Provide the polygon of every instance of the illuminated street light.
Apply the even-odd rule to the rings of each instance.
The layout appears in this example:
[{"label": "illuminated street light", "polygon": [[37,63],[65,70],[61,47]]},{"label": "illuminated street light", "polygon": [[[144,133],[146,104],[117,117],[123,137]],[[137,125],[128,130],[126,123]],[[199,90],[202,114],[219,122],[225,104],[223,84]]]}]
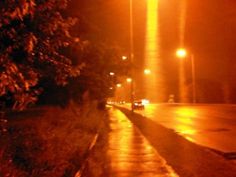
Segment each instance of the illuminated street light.
[{"label": "illuminated street light", "polygon": [[151,70],[149,69],[145,69],[144,72],[145,75],[149,75],[151,72]]},{"label": "illuminated street light", "polygon": [[[192,53],[190,56],[191,63],[191,67],[192,81],[192,91],[193,103],[196,103],[196,86],[195,71],[195,63],[194,56]],[[179,58],[186,58],[187,56],[187,51],[183,48],[181,48],[176,51],[176,56]]]},{"label": "illuminated street light", "polygon": [[109,74],[110,76],[114,76],[116,74],[114,72],[110,72]]},{"label": "illuminated street light", "polygon": [[127,60],[129,58],[126,56],[122,56],[122,60]]},{"label": "illuminated street light", "polygon": [[115,85],[118,87],[119,89],[122,85],[119,83]]},{"label": "illuminated street light", "polygon": [[128,78],[125,80],[129,83],[133,82],[132,81],[132,78]]},{"label": "illuminated street light", "polygon": [[183,48],[181,48],[176,51],[176,56],[179,58],[186,58],[187,56],[187,51]]}]

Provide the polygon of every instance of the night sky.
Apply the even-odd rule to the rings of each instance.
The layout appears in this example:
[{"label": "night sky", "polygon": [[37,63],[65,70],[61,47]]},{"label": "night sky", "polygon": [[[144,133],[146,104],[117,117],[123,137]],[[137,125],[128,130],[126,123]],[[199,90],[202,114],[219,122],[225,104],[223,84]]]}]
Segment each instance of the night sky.
[{"label": "night sky", "polygon": [[[205,1],[193,0],[188,0],[184,43],[186,48],[190,50],[195,55],[196,71],[197,79],[205,79],[215,81],[220,83],[229,82],[231,86],[235,85],[236,63],[236,9],[236,1],[232,0],[209,0]],[[129,0],[88,0],[82,3],[74,2],[73,7],[74,12],[83,14],[90,21],[98,27],[97,35],[101,35],[104,39],[104,41],[110,41],[115,44],[121,45],[125,49],[129,49]],[[175,51],[178,47],[180,43],[179,38],[179,28],[180,0],[159,0],[160,6],[159,12],[160,16],[160,25],[161,57],[165,64],[166,78],[168,80],[177,80],[176,76],[178,73],[178,61],[175,56]],[[134,34],[135,56],[135,61],[141,65],[143,62],[144,41],[145,31],[146,0],[133,0],[134,4]]]}]

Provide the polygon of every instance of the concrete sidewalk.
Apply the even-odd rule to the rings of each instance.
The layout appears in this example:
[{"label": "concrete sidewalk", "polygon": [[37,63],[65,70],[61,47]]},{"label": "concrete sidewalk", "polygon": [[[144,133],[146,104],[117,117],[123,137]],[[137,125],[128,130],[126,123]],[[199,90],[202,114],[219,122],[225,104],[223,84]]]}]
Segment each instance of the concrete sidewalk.
[{"label": "concrete sidewalk", "polygon": [[145,138],[139,131],[128,119],[122,112],[114,108],[110,112],[110,126],[111,130],[109,134],[109,138],[108,151],[107,153],[110,158],[110,176],[115,177],[161,177],[176,177],[178,176],[171,167],[167,165],[165,161],[149,143]]},{"label": "concrete sidewalk", "polygon": [[[139,131],[129,120],[121,111],[115,108],[111,108],[109,111],[109,131],[105,134],[106,136],[105,145],[103,143],[102,147],[95,147],[89,158],[87,166],[85,171],[82,177],[149,177],[178,177],[178,176],[171,167],[167,165],[164,159],[160,156],[145,138]],[[101,164],[102,168],[98,166],[99,162]],[[102,142],[99,139],[97,145],[99,146],[99,141]]]},{"label": "concrete sidewalk", "polygon": [[178,176],[171,167],[166,164],[166,162],[150,144],[140,132],[121,111],[115,108],[110,108],[108,114],[109,131],[102,132],[99,139],[91,153],[87,162],[85,169],[82,173],[81,177],[178,177]]}]

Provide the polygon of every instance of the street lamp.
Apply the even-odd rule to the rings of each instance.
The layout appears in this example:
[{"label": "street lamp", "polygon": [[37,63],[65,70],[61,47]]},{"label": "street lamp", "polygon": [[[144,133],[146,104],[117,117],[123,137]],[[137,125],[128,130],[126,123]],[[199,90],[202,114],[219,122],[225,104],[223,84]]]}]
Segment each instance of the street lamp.
[{"label": "street lamp", "polygon": [[119,89],[122,85],[119,83],[115,85],[118,87]]},{"label": "street lamp", "polygon": [[186,58],[187,54],[187,51],[183,48],[179,48],[176,52],[176,56],[179,58]]},{"label": "street lamp", "polygon": [[145,75],[149,75],[151,72],[151,70],[149,69],[144,69],[144,73]]},{"label": "street lamp", "polygon": [[129,83],[133,82],[132,81],[132,78],[128,78],[125,80]]},{"label": "street lamp", "polygon": [[122,55],[122,60],[127,60],[128,58],[128,57],[124,55],[123,57]]},{"label": "street lamp", "polygon": [[[194,54],[190,54],[191,66],[192,82],[192,93],[193,103],[196,103],[196,85],[195,70],[195,65]],[[188,55],[186,49],[182,48],[178,49],[176,52],[176,56],[179,58],[186,58]]]},{"label": "street lamp", "polygon": [[[133,64],[134,60],[134,49],[133,42],[134,44],[133,39],[133,0],[129,0],[129,26],[130,40],[129,42],[130,46],[130,61],[131,65]],[[134,98],[134,82],[131,82],[130,96],[131,108],[132,113],[134,110],[132,104],[133,106]],[[132,65],[131,72],[131,78],[134,78],[134,74],[133,67]]]},{"label": "street lamp", "polygon": [[110,72],[109,74],[110,76],[114,76],[116,74],[114,72]]}]

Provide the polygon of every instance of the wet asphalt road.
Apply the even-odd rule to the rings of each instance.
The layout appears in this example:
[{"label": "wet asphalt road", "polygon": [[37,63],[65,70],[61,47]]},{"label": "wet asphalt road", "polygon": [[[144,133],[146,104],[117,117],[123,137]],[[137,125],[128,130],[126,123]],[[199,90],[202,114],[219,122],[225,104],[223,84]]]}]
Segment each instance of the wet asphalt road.
[{"label": "wet asphalt road", "polygon": [[[150,104],[145,106],[145,110],[136,110],[134,111],[168,128],[172,129],[176,132],[190,141],[194,142],[198,144],[224,152],[228,153],[231,152],[236,152],[236,105],[214,105],[198,104],[194,105],[180,104]],[[129,105],[124,105],[124,106],[129,108]]]},{"label": "wet asphalt road", "polygon": [[[140,113],[139,114],[133,113],[125,108],[119,108],[120,110],[114,108],[110,108],[108,117],[110,118],[105,120],[109,125],[109,131],[101,133],[99,140],[89,158],[86,177],[100,176],[105,177],[156,177],[174,177],[178,176],[185,177],[236,177],[236,167],[233,162],[206,148],[190,141],[182,135],[176,133],[172,130],[164,127],[149,118],[143,117],[144,111],[135,111]],[[163,104],[160,109],[165,112],[164,108]],[[96,168],[95,164],[101,167]],[[90,175],[92,171],[94,175]]]},{"label": "wet asphalt road", "polygon": [[[228,155],[231,153],[224,153],[220,152],[216,153],[208,148],[203,146],[199,146],[198,143],[193,142],[182,134],[176,133],[174,129],[168,128],[154,119],[141,115],[147,110],[147,107],[145,111],[136,111],[133,113],[127,109],[122,107],[118,108],[130,119],[135,126],[137,126],[142,133],[148,140],[157,151],[176,172],[179,176],[186,177],[236,177],[236,167],[234,161],[230,160],[224,155]],[[171,110],[168,105],[157,105],[160,110],[159,111],[168,116],[168,111]],[[184,110],[184,116],[185,114],[189,115],[189,110]],[[161,121],[161,114],[158,114]],[[172,125],[174,121],[169,124]],[[176,108],[173,109],[176,110]]]}]

